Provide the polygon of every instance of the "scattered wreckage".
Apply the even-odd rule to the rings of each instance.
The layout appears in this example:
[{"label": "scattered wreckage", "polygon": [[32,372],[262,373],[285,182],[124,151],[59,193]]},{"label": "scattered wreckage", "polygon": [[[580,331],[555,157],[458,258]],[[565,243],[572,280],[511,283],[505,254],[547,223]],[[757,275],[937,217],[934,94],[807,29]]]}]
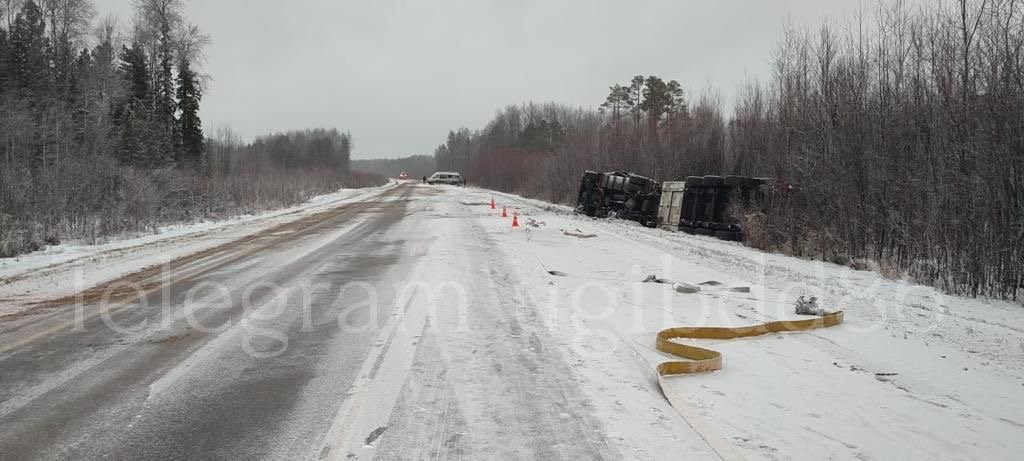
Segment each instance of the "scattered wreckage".
[{"label": "scattered wreckage", "polygon": [[735,176],[691,176],[684,181],[660,183],[652,179],[632,173],[620,172],[600,173],[587,170],[581,180],[576,209],[578,213],[597,218],[616,217],[638,222],[646,227],[655,227],[697,235],[713,236],[722,240],[743,241],[743,229],[738,219],[729,212],[732,204],[749,205],[771,190],[771,179]]}]

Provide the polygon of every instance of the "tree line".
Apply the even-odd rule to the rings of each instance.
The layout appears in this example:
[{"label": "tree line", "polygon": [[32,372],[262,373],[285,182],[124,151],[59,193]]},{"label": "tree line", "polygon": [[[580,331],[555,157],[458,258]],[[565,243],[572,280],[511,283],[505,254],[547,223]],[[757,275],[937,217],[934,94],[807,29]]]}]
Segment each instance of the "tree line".
[{"label": "tree line", "polygon": [[385,177],[370,173],[350,171],[350,155],[354,147],[351,134],[332,129],[308,129],[262,136],[247,144],[228,127],[219,127],[208,140],[207,166],[203,179],[196,187],[207,204],[202,213],[216,215],[243,213],[283,207],[303,202],[315,196],[328,193],[343,187],[365,187],[386,183]]},{"label": "tree line", "polygon": [[428,177],[437,171],[435,159],[432,155],[416,155],[408,157],[388,159],[352,160],[352,170],[379,175],[385,177],[396,177],[403,172],[407,173],[410,179],[421,179],[424,177]]},{"label": "tree line", "polygon": [[[239,196],[228,202],[217,201],[242,170],[229,168],[230,161],[213,157],[200,114],[204,90],[209,78],[200,71],[210,37],[185,18],[185,0],[133,0],[134,15],[130,24],[123,28],[116,17],[98,18],[93,0],[0,0],[0,257],[20,254],[66,238],[86,238],[95,240],[126,231],[146,231],[164,223],[199,217],[215,209],[227,213],[266,201],[268,190],[257,196]],[[275,159],[262,170],[246,170],[251,187],[260,187],[263,180],[275,183],[275,195],[293,197],[324,191],[324,181],[307,182],[298,171],[316,166],[337,179],[347,174],[351,137],[334,132],[306,132],[292,135],[309,139],[267,137],[244,149],[219,147],[218,152],[265,152]],[[283,185],[271,171],[279,169],[293,173],[295,182]],[[307,150],[294,154],[284,149],[298,145]],[[269,202],[293,203],[292,199]]]},{"label": "tree line", "polygon": [[748,246],[841,263],[862,259],[877,261],[886,273],[903,274],[958,294],[1020,299],[1024,281],[1024,4],[1021,0],[945,0],[919,8],[897,0],[851,17],[845,26],[787,27],[771,56],[772,76],[741,87],[729,112],[710,89],[688,96],[678,83],[648,76],[613,86],[599,111],[533,103],[505,108],[482,130],[454,130],[434,154],[440,169],[462,170],[480,185],[565,203],[572,202],[582,170],[630,170],[662,180],[678,180],[690,175],[733,174],[776,178],[777,192],[750,208],[732,210],[747,226]]}]

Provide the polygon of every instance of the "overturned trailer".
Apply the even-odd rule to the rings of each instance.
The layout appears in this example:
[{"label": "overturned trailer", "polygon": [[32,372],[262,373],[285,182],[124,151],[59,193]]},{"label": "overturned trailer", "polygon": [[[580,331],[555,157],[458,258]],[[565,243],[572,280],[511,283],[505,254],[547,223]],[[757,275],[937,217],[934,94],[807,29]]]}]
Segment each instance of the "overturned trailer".
[{"label": "overturned trailer", "polygon": [[657,225],[658,208],[661,201],[661,188],[659,183],[652,179],[632,173],[622,172],[601,173],[588,171],[582,177],[577,203],[576,211],[591,217],[616,217],[638,222],[647,227],[653,227]]},{"label": "overturned trailer", "polygon": [[699,177],[693,176],[686,179],[679,210],[678,230],[689,234],[713,236],[723,240],[742,241],[744,237],[743,229],[738,217],[729,215],[729,206],[735,203],[747,207],[756,199],[764,195],[771,183],[771,179],[734,176],[711,176]]},{"label": "overturned trailer", "polygon": [[632,173],[622,172],[600,173],[586,170],[581,181],[576,208],[576,212],[599,218],[614,217],[636,221],[646,226],[698,235],[713,236],[723,240],[742,241],[744,237],[742,225],[738,217],[730,214],[730,206],[735,203],[746,208],[769,191],[772,180],[764,178],[733,176],[690,176],[685,181],[660,183],[652,179]]}]

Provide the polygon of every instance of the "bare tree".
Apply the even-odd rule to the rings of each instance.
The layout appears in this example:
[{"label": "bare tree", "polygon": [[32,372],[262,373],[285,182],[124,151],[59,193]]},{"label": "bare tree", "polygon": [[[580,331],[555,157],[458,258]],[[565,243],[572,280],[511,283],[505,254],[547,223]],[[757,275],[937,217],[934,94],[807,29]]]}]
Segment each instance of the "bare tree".
[{"label": "bare tree", "polygon": [[87,37],[92,21],[96,14],[95,6],[91,0],[42,0],[42,7],[47,19],[52,43],[59,44],[72,50],[84,46],[83,40]]},{"label": "bare tree", "polygon": [[12,30],[16,16],[23,2],[22,0],[3,0],[0,3],[0,18],[5,19],[7,24],[7,31]]},{"label": "bare tree", "polygon": [[206,47],[210,45],[212,41],[210,36],[202,31],[197,25],[190,23],[183,23],[174,33],[174,37],[175,47],[178,53],[178,61],[182,60],[197,64],[203,63],[206,59],[205,52]]},{"label": "bare tree", "polygon": [[[906,274],[954,293],[1014,298],[1024,296],[1024,69],[1024,2],[1017,0],[946,0],[931,9],[909,8],[903,0],[895,0],[872,10],[862,7],[842,28],[825,24],[814,33],[788,24],[772,55],[773,73],[768,81],[752,82],[739,92],[731,119],[725,119],[715,98],[702,97],[689,109],[666,119],[653,99],[633,110],[634,116],[647,109],[650,123],[645,126],[615,123],[616,88],[635,100],[644,88],[650,96],[660,93],[659,78],[613,88],[604,112],[573,116],[575,108],[526,105],[505,109],[481,132],[455,131],[437,152],[438,163],[465,170],[481,185],[557,200],[568,200],[583,169],[609,170],[628,169],[669,181],[692,175],[736,173],[777,178],[777,192],[749,211],[762,248],[842,263],[858,258],[877,259],[890,275]],[[565,128],[565,138],[552,155],[541,155],[517,142],[525,127],[556,116]]]}]

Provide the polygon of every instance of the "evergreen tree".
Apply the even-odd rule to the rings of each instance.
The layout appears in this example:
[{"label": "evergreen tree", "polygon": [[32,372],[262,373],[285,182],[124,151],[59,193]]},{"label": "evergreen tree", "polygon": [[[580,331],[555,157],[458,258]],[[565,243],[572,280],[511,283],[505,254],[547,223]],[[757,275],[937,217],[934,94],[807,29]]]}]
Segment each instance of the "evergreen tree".
[{"label": "evergreen tree", "polygon": [[65,100],[74,108],[76,91],[74,88],[78,61],[80,57],[77,51],[77,47],[84,42],[83,37],[91,27],[91,22],[95,14],[95,8],[92,0],[38,0],[48,26],[51,59],[50,68],[53,75],[54,91],[55,96]]},{"label": "evergreen tree", "polygon": [[94,154],[100,154],[116,151],[113,129],[116,123],[116,117],[123,107],[118,107],[118,103],[123,103],[123,95],[128,84],[119,74],[113,46],[109,39],[105,39],[89,53],[88,66],[80,70],[82,101],[77,112],[82,112],[83,151]]},{"label": "evergreen tree", "polygon": [[532,152],[547,154],[553,154],[561,144],[565,136],[565,130],[557,120],[549,122],[548,120],[543,119],[539,121],[532,121],[528,124],[520,135],[519,144],[523,149]]},{"label": "evergreen tree", "polygon": [[120,57],[120,63],[119,68],[128,84],[128,97],[133,100],[146,103],[150,102],[149,75],[149,71],[146,54],[141,45],[134,43],[131,48],[123,45]]},{"label": "evergreen tree", "polygon": [[86,110],[84,106],[87,100],[84,86],[93,66],[92,56],[88,49],[83,49],[76,58],[71,72],[68,77],[66,100],[72,121],[73,145],[76,151],[81,152],[83,147],[86,128]]},{"label": "evergreen tree", "polygon": [[24,4],[13,25],[10,40],[10,86],[13,91],[13,102],[18,108],[27,111],[21,116],[26,116],[30,123],[21,125],[18,135],[23,140],[22,149],[13,149],[18,161],[27,160],[32,169],[46,169],[48,165],[48,153],[45,138],[44,114],[48,111],[46,107],[50,77],[47,52],[49,45],[45,33],[46,29],[44,17],[38,5],[30,0]]},{"label": "evergreen tree", "polygon": [[125,164],[142,167],[153,167],[158,166],[159,152],[153,153],[153,146],[148,142],[149,136],[148,124],[149,126],[148,109],[139,100],[133,100],[124,107],[118,123],[119,145],[119,160]]},{"label": "evergreen tree", "polygon": [[120,58],[119,68],[128,90],[125,100],[120,103],[115,115],[120,137],[119,157],[122,162],[131,165],[150,168],[162,166],[166,163],[169,150],[166,143],[167,139],[163,134],[167,132],[155,116],[153,104],[153,94],[150,89],[148,60],[142,46],[137,43],[130,47],[123,47]]},{"label": "evergreen tree", "polygon": [[637,75],[632,80],[629,87],[630,102],[629,104],[634,120],[635,125],[639,126],[642,113],[642,97],[645,80],[642,75]]},{"label": "evergreen tree", "polygon": [[178,76],[178,109],[180,113],[179,126],[181,141],[181,147],[179,151],[179,164],[197,165],[204,151],[204,136],[199,111],[202,92],[197,80],[197,75],[191,68],[188,59],[183,59],[180,64]]},{"label": "evergreen tree", "polygon": [[8,32],[0,26],[0,96],[3,95],[8,87],[9,69],[10,69],[9,58],[10,51],[9,48]]},{"label": "evergreen tree", "polygon": [[38,5],[34,1],[29,0],[23,6],[21,11],[15,20],[10,40],[10,67],[12,86],[21,91],[21,96],[27,98],[40,98],[45,92],[48,79],[48,63],[47,55],[48,41],[45,34],[46,28],[44,17]]},{"label": "evergreen tree", "polygon": [[[9,87],[10,69],[10,64],[9,60],[10,50],[8,32],[2,27],[0,27],[0,105],[5,105],[7,102],[7,91]],[[9,170],[13,167],[12,160],[12,153],[6,138],[10,136],[9,131],[10,129],[7,115],[0,113],[0,132],[4,133],[0,135],[0,159],[3,163],[4,168]],[[0,177],[0,183],[4,178]],[[0,184],[1,189],[4,184]]]},{"label": "evergreen tree", "polygon": [[155,93],[155,107],[154,120],[156,124],[157,136],[156,140],[165,152],[178,152],[181,140],[179,131],[176,122],[175,112],[177,111],[177,105],[175,101],[175,84],[173,76],[173,61],[174,47],[171,36],[171,25],[169,21],[163,19],[160,24],[159,59],[159,66],[154,87]]},{"label": "evergreen tree", "polygon": [[641,109],[646,112],[650,123],[654,126],[660,121],[664,114],[669,113],[672,109],[674,101],[669,86],[660,78],[655,76],[651,76],[646,79],[643,94],[643,100],[641,104]]},{"label": "evergreen tree", "polygon": [[630,88],[622,85],[615,85],[610,88],[610,93],[605,102],[601,106],[602,109],[611,111],[613,120],[618,121],[622,113],[632,109],[633,105],[633,101]]},{"label": "evergreen tree", "polygon": [[675,80],[671,80],[667,85],[668,95],[671,101],[669,113],[671,114],[686,113],[686,105],[684,92],[680,83]]}]

